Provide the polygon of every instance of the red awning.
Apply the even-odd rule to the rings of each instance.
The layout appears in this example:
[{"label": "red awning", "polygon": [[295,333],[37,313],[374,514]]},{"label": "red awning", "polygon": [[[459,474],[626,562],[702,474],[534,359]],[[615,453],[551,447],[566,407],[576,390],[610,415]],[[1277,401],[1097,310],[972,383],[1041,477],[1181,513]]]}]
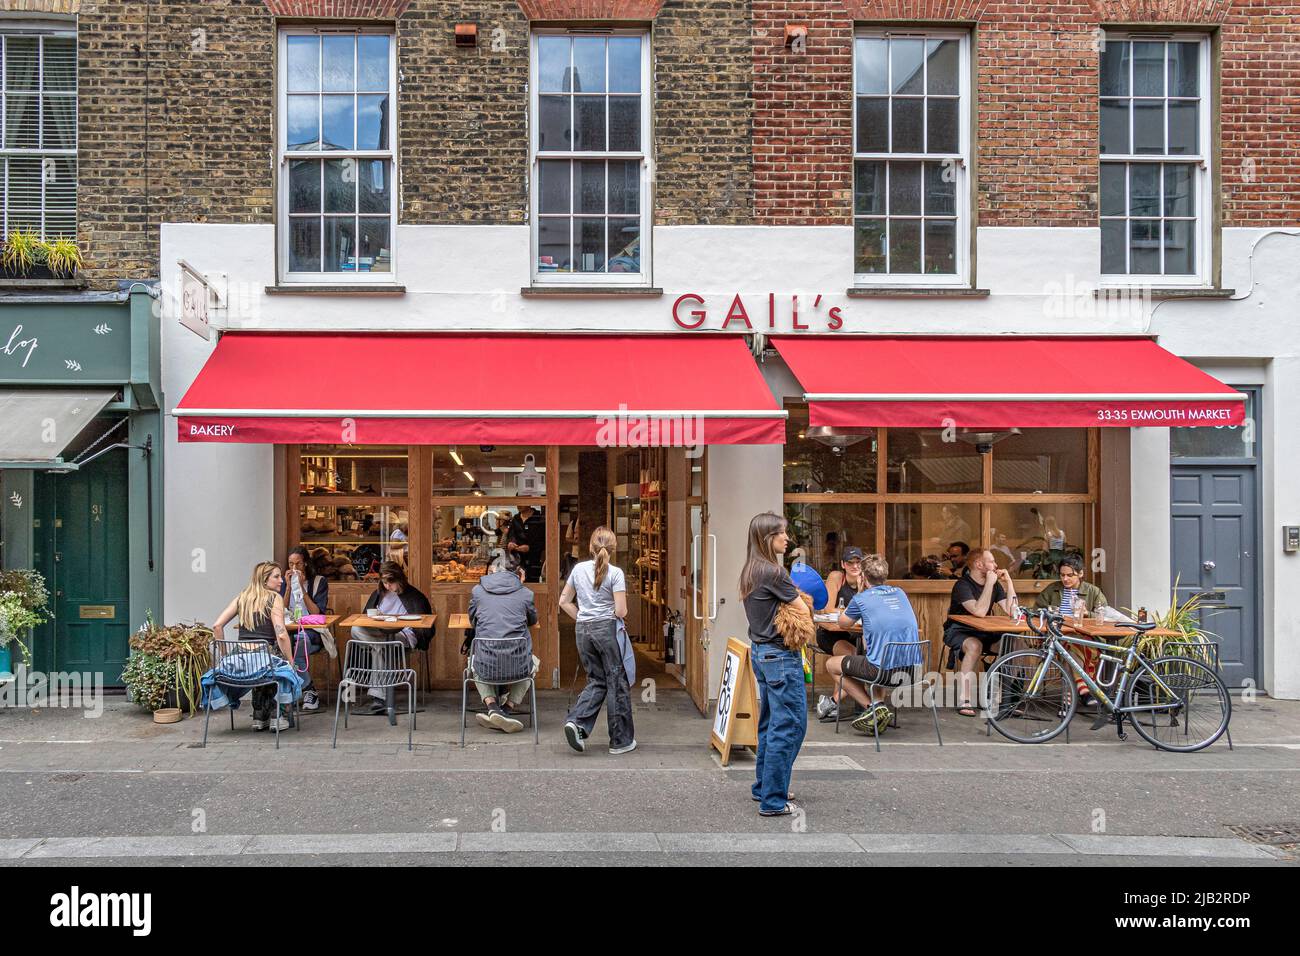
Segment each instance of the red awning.
[{"label": "red awning", "polygon": [[810,408],[810,425],[832,427],[938,427],[947,422],[963,428],[1232,425],[1244,422],[1244,396],[1145,338],[1006,336],[849,336],[775,337],[772,341],[804,389]]},{"label": "red awning", "polygon": [[785,417],[741,338],[717,336],[515,334],[225,333],[177,408],[180,441],[285,443],[410,444],[550,444],[624,446],[686,446],[712,444],[775,444],[785,442]]}]

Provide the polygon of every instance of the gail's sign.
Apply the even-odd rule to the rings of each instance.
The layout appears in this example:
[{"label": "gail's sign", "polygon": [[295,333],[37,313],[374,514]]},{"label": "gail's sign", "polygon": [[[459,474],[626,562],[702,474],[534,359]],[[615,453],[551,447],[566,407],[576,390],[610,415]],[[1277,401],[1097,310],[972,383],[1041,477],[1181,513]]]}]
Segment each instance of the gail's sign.
[{"label": "gail's sign", "polygon": [[678,327],[688,330],[715,328],[725,331],[786,332],[821,331],[838,331],[845,325],[841,306],[833,305],[821,293],[801,298],[799,294],[778,296],[775,292],[747,298],[738,292],[729,300],[708,300],[698,293],[684,293],[675,300],[672,307],[672,319]]}]

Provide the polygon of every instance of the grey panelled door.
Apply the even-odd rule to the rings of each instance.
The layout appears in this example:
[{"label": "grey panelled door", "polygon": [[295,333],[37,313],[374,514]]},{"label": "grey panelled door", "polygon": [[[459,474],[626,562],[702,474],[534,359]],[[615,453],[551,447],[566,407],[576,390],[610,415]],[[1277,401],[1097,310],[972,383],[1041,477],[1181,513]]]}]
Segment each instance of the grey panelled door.
[{"label": "grey panelled door", "polygon": [[1172,469],[1172,571],[1180,602],[1200,591],[1205,597],[1201,623],[1219,642],[1224,681],[1231,687],[1240,687],[1245,680],[1259,681],[1257,654],[1259,619],[1256,594],[1258,566],[1255,468],[1247,465],[1175,465]]}]

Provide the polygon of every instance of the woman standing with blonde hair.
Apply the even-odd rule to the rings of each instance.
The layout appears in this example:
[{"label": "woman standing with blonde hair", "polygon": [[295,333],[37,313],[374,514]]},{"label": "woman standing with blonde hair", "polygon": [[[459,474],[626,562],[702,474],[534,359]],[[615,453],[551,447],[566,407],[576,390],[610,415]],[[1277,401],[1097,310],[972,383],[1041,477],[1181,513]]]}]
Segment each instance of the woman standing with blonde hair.
[{"label": "woman standing with blonde hair", "polygon": [[[271,646],[273,654],[278,649],[280,657],[287,661],[294,659],[290,637],[285,625],[285,606],[280,592],[283,582],[282,568],[274,562],[261,562],[255,566],[250,582],[219,616],[213,626],[214,639],[225,640],[224,629],[232,621],[238,622],[238,640],[266,640]],[[253,730],[274,729],[271,722],[278,722],[278,729],[286,729],[290,723],[278,715],[276,703],[276,688],[266,686],[253,689]]]},{"label": "woman standing with blonde hair", "polygon": [[591,559],[577,564],[569,576],[560,599],[560,608],[576,622],[576,639],[579,656],[587,675],[586,686],[565,719],[564,732],[569,745],[578,752],[584,752],[586,738],[590,736],[602,704],[606,704],[611,754],[623,754],[635,749],[631,694],[618,638],[618,630],[627,613],[626,584],[623,571],[612,563],[618,539],[609,528],[601,526],[592,533],[589,548]]}]

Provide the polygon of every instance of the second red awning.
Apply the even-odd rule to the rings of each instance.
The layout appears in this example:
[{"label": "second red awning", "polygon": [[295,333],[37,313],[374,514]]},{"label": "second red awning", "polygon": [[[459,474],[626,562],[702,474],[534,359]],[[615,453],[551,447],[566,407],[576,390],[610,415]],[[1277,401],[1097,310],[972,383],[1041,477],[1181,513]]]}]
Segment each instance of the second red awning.
[{"label": "second red awning", "polygon": [[1234,425],[1244,422],[1244,395],[1147,339],[1107,337],[1038,337],[1008,336],[779,336],[771,340],[804,389],[811,425],[838,428],[867,427],[943,427],[947,422],[961,428],[1193,426]]},{"label": "second red awning", "polygon": [[251,333],[226,333],[175,410],[182,442],[399,444],[550,444],[640,447],[783,443],[786,417],[774,399],[742,338],[729,336],[523,334]]}]

